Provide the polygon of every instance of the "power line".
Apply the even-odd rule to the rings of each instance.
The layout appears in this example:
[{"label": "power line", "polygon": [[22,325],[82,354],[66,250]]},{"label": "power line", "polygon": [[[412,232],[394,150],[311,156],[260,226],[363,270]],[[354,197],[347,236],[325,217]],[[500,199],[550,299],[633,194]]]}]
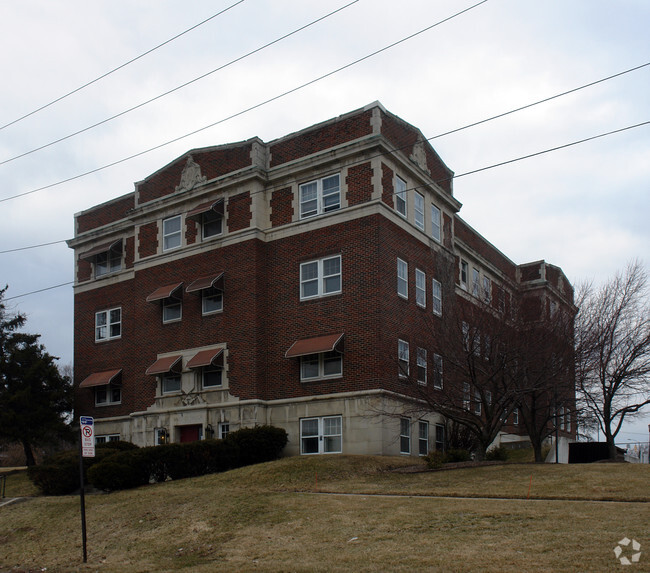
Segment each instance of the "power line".
[{"label": "power line", "polygon": [[353,0],[347,4],[299,28],[247,53],[216,68],[165,92],[96,123],[20,154],[4,160],[0,161],[0,166],[52,146],[98,127],[158,100],[184,88],[230,66],[275,44],[341,11],[358,2],[360,0]]},{"label": "power line", "polygon": [[69,282],[63,283],[56,285],[25,293],[22,294],[4,298],[3,300],[6,301],[12,300],[30,295],[39,293],[70,285],[74,284],[74,280]]},{"label": "power line", "polygon": [[0,130],[4,129],[37,113],[101,80],[121,69],[142,58],[160,48],[168,44],[224,13],[246,0],[239,0],[230,6],[200,22],[180,33],[122,64],[111,70],[88,82],[36,109],[4,125],[0,126]]},{"label": "power line", "polygon": [[0,251],[0,254],[4,254],[37,248],[67,242],[64,240],[59,240],[40,244],[22,247]]},{"label": "power line", "polygon": [[101,171],[128,161],[179,141],[266,105],[329,77],[413,38],[437,26],[463,14],[489,1],[483,0],[482,1],[458,12],[453,15],[433,24],[354,61],[307,82],[233,114],[227,117],[185,134],[150,148],[77,175],[22,193],[0,199],[0,203],[61,185]]}]

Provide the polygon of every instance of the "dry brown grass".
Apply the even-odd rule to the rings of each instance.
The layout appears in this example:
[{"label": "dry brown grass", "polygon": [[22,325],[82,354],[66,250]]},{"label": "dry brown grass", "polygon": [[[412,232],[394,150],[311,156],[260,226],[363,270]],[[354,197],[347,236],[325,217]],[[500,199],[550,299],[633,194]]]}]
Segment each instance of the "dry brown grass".
[{"label": "dry brown grass", "polygon": [[[149,486],[138,490],[87,496],[88,565],[81,565],[81,541],[78,497],[34,498],[28,502],[0,508],[0,570],[47,568],[47,571],[213,571],[219,568],[242,571],[621,571],[612,549],[624,535],[639,540],[645,552],[635,571],[649,570],[648,500],[649,465],[607,464],[568,466],[507,465],[424,473],[401,473],[394,468],[413,463],[409,459],[334,456],[287,459],[213,476]],[[424,497],[430,495],[473,496],[518,496],[525,499],[457,499]],[[532,475],[531,495],[539,499],[525,500]],[[604,498],[639,501],[593,502]]]}]

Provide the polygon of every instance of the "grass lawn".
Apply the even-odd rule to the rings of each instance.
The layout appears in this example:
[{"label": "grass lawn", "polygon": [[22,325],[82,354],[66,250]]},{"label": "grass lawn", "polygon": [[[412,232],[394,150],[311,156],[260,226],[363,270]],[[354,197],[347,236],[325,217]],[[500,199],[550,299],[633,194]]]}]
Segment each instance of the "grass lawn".
[{"label": "grass lawn", "polygon": [[[404,468],[418,461],[405,458],[320,456],[289,458],[220,474],[150,486],[130,491],[87,496],[88,565],[82,565],[79,496],[40,497],[0,508],[0,570],[18,570],[134,572],[182,570],[204,572],[226,569],[233,571],[554,571],[621,571],[612,549],[624,536],[641,542],[642,560],[624,570],[650,571],[650,490],[650,466],[623,464],[557,465],[512,464],[409,474]],[[15,492],[31,486],[16,474],[9,476],[7,484]]]}]

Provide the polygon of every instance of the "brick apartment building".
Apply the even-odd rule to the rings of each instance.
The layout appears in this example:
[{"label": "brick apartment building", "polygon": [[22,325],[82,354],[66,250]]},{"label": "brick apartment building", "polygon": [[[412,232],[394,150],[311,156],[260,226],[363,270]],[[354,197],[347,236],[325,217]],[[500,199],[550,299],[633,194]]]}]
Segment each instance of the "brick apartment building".
[{"label": "brick apartment building", "polygon": [[[77,214],[71,248],[75,250],[74,363],[77,415],[94,415],[98,440],[125,439],[143,446],[221,436],[240,427],[268,424],[284,427],[290,435],[286,453],[419,454],[443,445],[442,417],[434,412],[412,413],[417,397],[407,383],[407,371],[432,390],[443,385],[446,339],[438,324],[453,299],[473,302],[472,284],[513,298],[526,291],[551,304],[572,306],[572,289],[560,269],[539,261],[518,267],[457,216],[461,205],[453,196],[453,174],[418,130],[375,103],[268,143],[256,138],[231,144],[192,150],[135,185],[135,191]],[[501,434],[521,435],[514,411]]]}]

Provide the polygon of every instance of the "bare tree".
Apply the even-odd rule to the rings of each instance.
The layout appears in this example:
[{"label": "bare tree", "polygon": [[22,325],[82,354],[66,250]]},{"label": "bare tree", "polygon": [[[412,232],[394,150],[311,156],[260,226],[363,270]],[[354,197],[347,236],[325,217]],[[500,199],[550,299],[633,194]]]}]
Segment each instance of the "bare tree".
[{"label": "bare tree", "polygon": [[610,459],[616,459],[615,438],[622,426],[624,420],[633,416],[650,403],[650,309],[647,274],[639,260],[628,264],[624,272],[619,273],[598,289],[589,284],[580,287],[577,301],[579,308],[575,328],[576,352],[576,375],[582,399],[596,418],[608,444]]}]

